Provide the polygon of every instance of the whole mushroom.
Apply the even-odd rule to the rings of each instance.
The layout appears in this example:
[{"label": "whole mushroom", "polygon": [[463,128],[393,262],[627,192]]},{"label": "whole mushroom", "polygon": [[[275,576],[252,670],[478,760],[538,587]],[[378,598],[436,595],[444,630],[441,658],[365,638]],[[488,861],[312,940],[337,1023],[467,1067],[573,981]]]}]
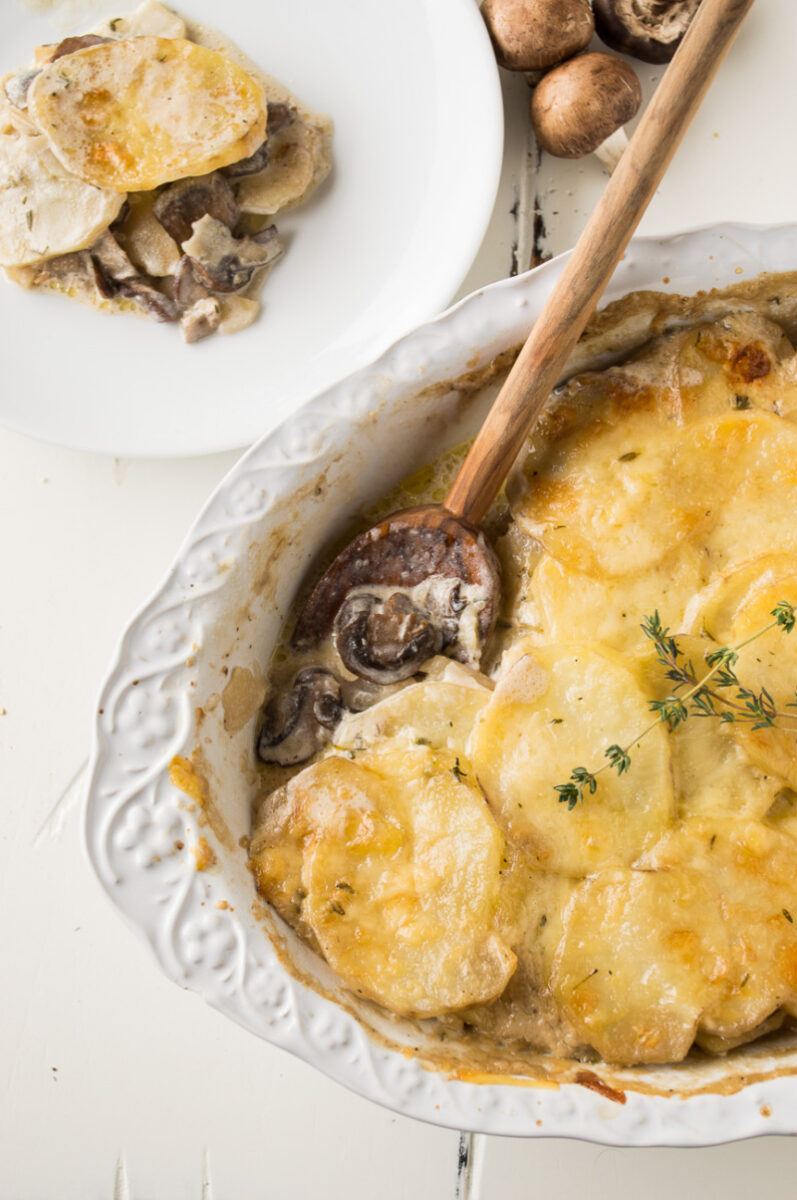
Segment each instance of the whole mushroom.
[{"label": "whole mushroom", "polygon": [[594,32],[594,22],[589,0],[483,0],[481,10],[491,37],[499,65],[511,70],[530,71],[543,70],[578,53],[588,45]]},{"label": "whole mushroom", "polygon": [[637,113],[642,100],[641,85],[632,67],[617,56],[594,52],[572,59],[549,72],[537,86],[531,101],[531,118],[536,137],[543,149],[558,157],[579,158],[594,152],[612,172],[628,142],[623,126]]},{"label": "whole mushroom", "polygon": [[700,0],[594,0],[594,14],[597,34],[612,49],[649,63],[659,64],[668,62],[673,56],[699,6]]}]

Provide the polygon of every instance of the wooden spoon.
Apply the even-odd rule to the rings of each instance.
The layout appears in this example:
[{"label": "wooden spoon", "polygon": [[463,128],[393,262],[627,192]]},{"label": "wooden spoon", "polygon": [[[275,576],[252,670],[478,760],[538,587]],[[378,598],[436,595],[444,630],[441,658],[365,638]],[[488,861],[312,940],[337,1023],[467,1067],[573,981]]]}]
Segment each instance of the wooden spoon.
[{"label": "wooden spoon", "polygon": [[[479,526],[498,493],[609,280],[676,149],[753,0],[703,0],[684,39],[673,58],[548,301],[530,333],[443,504],[413,508],[392,515],[352,541],[321,577],[302,609],[291,641],[296,649],[308,649],[335,632],[343,663],[357,674],[383,683],[410,676],[432,654],[446,648],[432,619],[409,604],[405,593],[428,579],[448,582],[452,616],[457,610],[457,584],[474,585],[485,601],[478,616],[478,651],[475,655],[459,649],[457,656],[478,664],[482,644],[493,630],[501,588],[497,560]],[[351,612],[341,606],[353,592],[357,600]],[[384,588],[400,593],[385,604]],[[378,596],[363,596],[369,587],[381,589]]]}]

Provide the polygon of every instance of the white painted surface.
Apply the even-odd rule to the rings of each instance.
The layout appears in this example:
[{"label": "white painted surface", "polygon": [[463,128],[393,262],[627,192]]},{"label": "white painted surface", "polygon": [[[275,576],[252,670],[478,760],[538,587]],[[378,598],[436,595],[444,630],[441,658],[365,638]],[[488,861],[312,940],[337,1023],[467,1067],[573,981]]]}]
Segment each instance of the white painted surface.
[{"label": "white painted surface", "polygon": [[[303,1065],[249,1037],[167,982],[104,901],[83,860],[77,836],[77,785],[67,789],[85,759],[95,691],[122,623],[155,585],[200,503],[236,457],[232,454],[173,462],[122,462],[51,448],[0,430],[0,711],[0,804],[0,868],[2,1019],[0,1023],[0,1200],[303,1200],[318,1197],[424,1200],[455,1195],[457,1135],[402,1120],[348,1094]],[[797,41],[797,8],[791,0],[760,0],[640,229],[652,234],[716,220],[781,221],[797,217],[797,172],[789,128],[797,94],[792,58]],[[473,1174],[458,1192],[482,1200],[631,1196],[742,1199],[760,1190],[777,1200],[794,1195],[794,1142],[765,1140],[702,1151],[620,1151],[564,1142],[475,1139]],[[509,126],[504,180],[489,234],[461,293],[511,271],[515,227],[510,214],[525,162],[525,84],[507,80]],[[555,253],[572,243],[605,179],[597,162],[566,165],[544,161],[536,183],[548,231],[543,247]],[[530,254],[531,238],[525,224],[519,253]]]}]

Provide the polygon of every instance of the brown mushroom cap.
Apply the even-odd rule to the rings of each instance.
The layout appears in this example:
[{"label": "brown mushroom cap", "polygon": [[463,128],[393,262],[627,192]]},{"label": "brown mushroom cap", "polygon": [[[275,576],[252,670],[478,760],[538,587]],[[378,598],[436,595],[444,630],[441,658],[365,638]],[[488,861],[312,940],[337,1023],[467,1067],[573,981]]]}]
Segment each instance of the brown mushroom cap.
[{"label": "brown mushroom cap", "polygon": [[641,85],[632,67],[616,56],[595,52],[572,59],[548,73],[537,86],[531,101],[531,117],[536,137],[542,147],[555,156],[566,158],[579,158],[591,153],[635,115],[641,104]]},{"label": "brown mushroom cap", "polygon": [[589,0],[483,0],[481,10],[493,43],[498,63],[507,69],[532,71],[546,68],[578,53],[588,45],[594,32],[594,23]]},{"label": "brown mushroom cap", "polygon": [[700,0],[594,0],[594,14],[597,33],[604,42],[613,49],[649,63],[666,63],[672,58],[698,8]]}]

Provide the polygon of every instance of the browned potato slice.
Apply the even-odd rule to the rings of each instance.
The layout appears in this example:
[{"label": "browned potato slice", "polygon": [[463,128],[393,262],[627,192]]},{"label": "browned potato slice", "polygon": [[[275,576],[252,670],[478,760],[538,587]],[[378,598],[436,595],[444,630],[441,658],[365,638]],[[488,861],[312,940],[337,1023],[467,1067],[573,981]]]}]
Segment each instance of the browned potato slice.
[{"label": "browned potato slice", "polygon": [[730,967],[725,994],[714,998],[701,1019],[701,1029],[720,1038],[738,1038],[756,1027],[780,1007],[797,1013],[797,845],[792,838],[757,821],[709,818],[684,822],[665,837],[646,858],[645,865],[669,871],[683,868],[698,871],[719,897],[730,941]]},{"label": "browned potato slice", "polygon": [[663,871],[611,870],[585,880],[575,893],[565,913],[565,930],[553,964],[552,987],[556,998],[584,1041],[595,1049],[606,1062],[627,1064],[678,1062],[689,1052],[701,1016],[713,999],[724,995],[729,967],[728,938],[717,897],[696,870],[674,869]]},{"label": "browned potato slice", "polygon": [[667,828],[675,813],[667,733],[656,726],[634,750],[631,769],[620,777],[611,769],[601,774],[596,792],[571,811],[560,801],[554,787],[567,781],[573,768],[583,766],[593,770],[605,763],[604,749],[612,743],[627,744],[652,720],[647,698],[629,664],[614,652],[582,645],[537,646],[521,643],[514,664],[505,672],[475,727],[469,750],[472,763],[497,820],[539,868],[576,877],[608,865],[628,864]]},{"label": "browned potato slice", "polygon": [[48,64],[33,82],[28,95],[29,114],[48,139],[56,156],[70,172],[92,184],[121,191],[146,191],[172,180],[208,173],[250,155],[265,139],[266,107],[262,88],[243,68],[224,55],[182,39],[142,37],[88,47]]},{"label": "browned potato slice", "polygon": [[126,198],[119,192],[93,187],[68,173],[52,153],[45,137],[0,135],[0,266],[19,267],[90,246],[117,216]]},{"label": "browned potato slice", "polygon": [[501,993],[514,969],[516,959],[496,930],[504,841],[476,785],[454,757],[417,746],[348,758],[332,756],[302,771],[269,804],[276,804],[252,843],[253,862],[259,889],[283,911],[297,896],[301,923],[310,927],[329,964],[351,989],[402,1015],[432,1016],[490,1000]]}]

